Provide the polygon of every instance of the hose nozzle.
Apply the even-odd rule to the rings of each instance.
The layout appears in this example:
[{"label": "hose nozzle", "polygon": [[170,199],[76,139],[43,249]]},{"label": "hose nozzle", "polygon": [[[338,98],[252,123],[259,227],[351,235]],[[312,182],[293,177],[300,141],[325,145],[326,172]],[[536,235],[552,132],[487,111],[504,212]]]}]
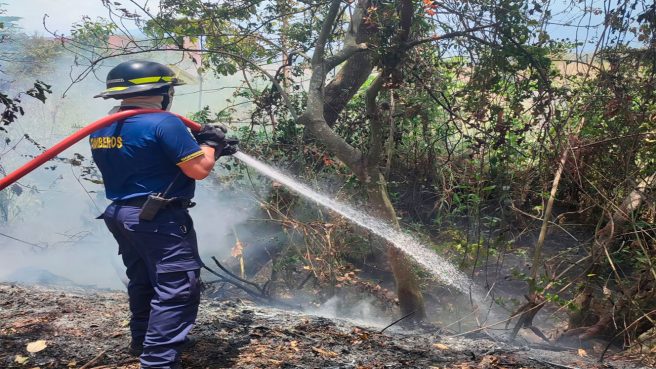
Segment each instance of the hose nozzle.
[{"label": "hose nozzle", "polygon": [[238,145],[240,141],[236,138],[227,138],[223,141],[224,147],[220,153],[217,157],[228,156],[230,156],[234,154],[239,151]]}]

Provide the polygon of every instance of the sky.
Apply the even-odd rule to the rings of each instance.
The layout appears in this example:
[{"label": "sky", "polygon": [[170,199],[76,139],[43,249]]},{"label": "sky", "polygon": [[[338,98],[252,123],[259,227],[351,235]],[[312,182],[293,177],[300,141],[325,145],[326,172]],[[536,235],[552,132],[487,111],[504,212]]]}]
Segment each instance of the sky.
[{"label": "sky", "polygon": [[[47,34],[43,25],[43,18],[46,13],[50,16],[45,20],[49,30],[66,35],[70,35],[71,25],[81,20],[82,16],[87,15],[94,19],[100,16],[108,19],[108,11],[102,4],[102,0],[0,0],[0,8],[4,7],[7,11],[6,15],[23,17],[18,23],[26,33],[31,34],[35,32],[41,34]],[[581,14],[579,9],[571,9],[566,5],[572,3],[565,0],[552,2],[551,9],[555,16],[552,21],[556,23],[564,23],[571,21],[577,22],[577,15]],[[576,28],[558,25],[553,25],[547,30],[552,37],[561,38],[576,37]],[[155,13],[159,0],[135,0],[140,4],[147,5],[151,13]],[[129,0],[117,0],[129,10],[138,13],[143,13]],[[576,5],[580,7],[587,6],[598,7],[602,5],[603,0],[586,0],[585,3]],[[585,34],[582,32],[577,36],[581,39],[586,39]],[[601,23],[601,16],[596,17],[592,18],[600,18],[592,23]]]},{"label": "sky", "polygon": [[[102,4],[102,0],[0,0],[0,3],[6,3],[2,7],[7,11],[6,15],[23,17],[18,23],[26,33],[31,34],[35,32],[42,34],[46,34],[43,24],[43,18],[46,13],[49,17],[46,20],[46,24],[51,31],[56,31],[60,34],[70,35],[71,25],[81,20],[83,15],[87,15],[94,19],[99,16],[106,18],[108,17],[108,11]],[[131,11],[137,9],[129,0],[118,1]],[[151,9],[159,2],[150,0],[149,4]],[[144,0],[139,0],[140,5],[147,2]]]}]

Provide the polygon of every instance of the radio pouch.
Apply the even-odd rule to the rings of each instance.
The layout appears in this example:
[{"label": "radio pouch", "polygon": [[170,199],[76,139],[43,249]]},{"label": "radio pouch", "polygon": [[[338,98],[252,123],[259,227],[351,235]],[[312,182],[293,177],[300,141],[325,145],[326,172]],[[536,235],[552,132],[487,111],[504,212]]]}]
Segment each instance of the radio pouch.
[{"label": "radio pouch", "polygon": [[163,197],[154,194],[150,194],[147,199],[142,208],[139,214],[139,219],[146,220],[153,220],[158,213],[164,206],[168,201]]},{"label": "radio pouch", "polygon": [[166,197],[176,181],[180,176],[183,172],[179,172],[173,180],[166,190],[163,195],[157,194],[150,194],[146,201],[143,205],[141,210],[139,214],[139,219],[146,220],[153,220],[158,213],[170,200],[167,200]]}]

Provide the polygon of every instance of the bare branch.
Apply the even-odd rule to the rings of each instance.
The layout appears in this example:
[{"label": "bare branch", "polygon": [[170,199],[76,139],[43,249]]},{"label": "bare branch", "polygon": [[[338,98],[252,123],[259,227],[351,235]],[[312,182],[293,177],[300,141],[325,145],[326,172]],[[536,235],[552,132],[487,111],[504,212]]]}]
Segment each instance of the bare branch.
[{"label": "bare branch", "polygon": [[484,29],[499,26],[501,22],[475,27],[461,31],[453,32],[441,35],[437,35],[432,37],[413,41],[407,43],[403,45],[403,49],[407,50],[415,46],[425,43],[437,41],[454,38],[458,37],[465,36],[469,33],[475,32]]}]

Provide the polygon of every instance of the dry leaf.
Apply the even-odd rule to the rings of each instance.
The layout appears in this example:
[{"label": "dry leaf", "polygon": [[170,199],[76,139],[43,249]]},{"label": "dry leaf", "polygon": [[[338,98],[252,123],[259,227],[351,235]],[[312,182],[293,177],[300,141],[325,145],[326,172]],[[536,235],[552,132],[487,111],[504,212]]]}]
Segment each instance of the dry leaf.
[{"label": "dry leaf", "polygon": [[47,347],[46,342],[45,340],[41,340],[33,342],[32,342],[27,345],[27,351],[31,353],[35,353],[41,351]]},{"label": "dry leaf", "polygon": [[29,358],[18,355],[15,359],[15,362],[22,364],[26,362]]},{"label": "dry leaf", "polygon": [[112,339],[113,338],[123,335],[126,332],[121,331],[117,331],[111,334]]},{"label": "dry leaf", "polygon": [[450,348],[447,346],[442,344],[436,343],[438,344],[434,344],[435,347],[441,350],[447,350]]},{"label": "dry leaf", "polygon": [[360,337],[364,340],[368,340],[368,335],[365,333],[361,334]]},{"label": "dry leaf", "polygon": [[580,357],[584,357],[588,356],[588,355],[586,351],[580,348],[578,349],[578,353]]},{"label": "dry leaf", "polygon": [[312,351],[316,352],[324,356],[328,356],[337,357],[338,355],[337,353],[330,351],[323,350],[315,347],[312,347]]},{"label": "dry leaf", "polygon": [[67,366],[69,367],[72,367],[77,365],[77,362],[75,361],[70,362]]}]

